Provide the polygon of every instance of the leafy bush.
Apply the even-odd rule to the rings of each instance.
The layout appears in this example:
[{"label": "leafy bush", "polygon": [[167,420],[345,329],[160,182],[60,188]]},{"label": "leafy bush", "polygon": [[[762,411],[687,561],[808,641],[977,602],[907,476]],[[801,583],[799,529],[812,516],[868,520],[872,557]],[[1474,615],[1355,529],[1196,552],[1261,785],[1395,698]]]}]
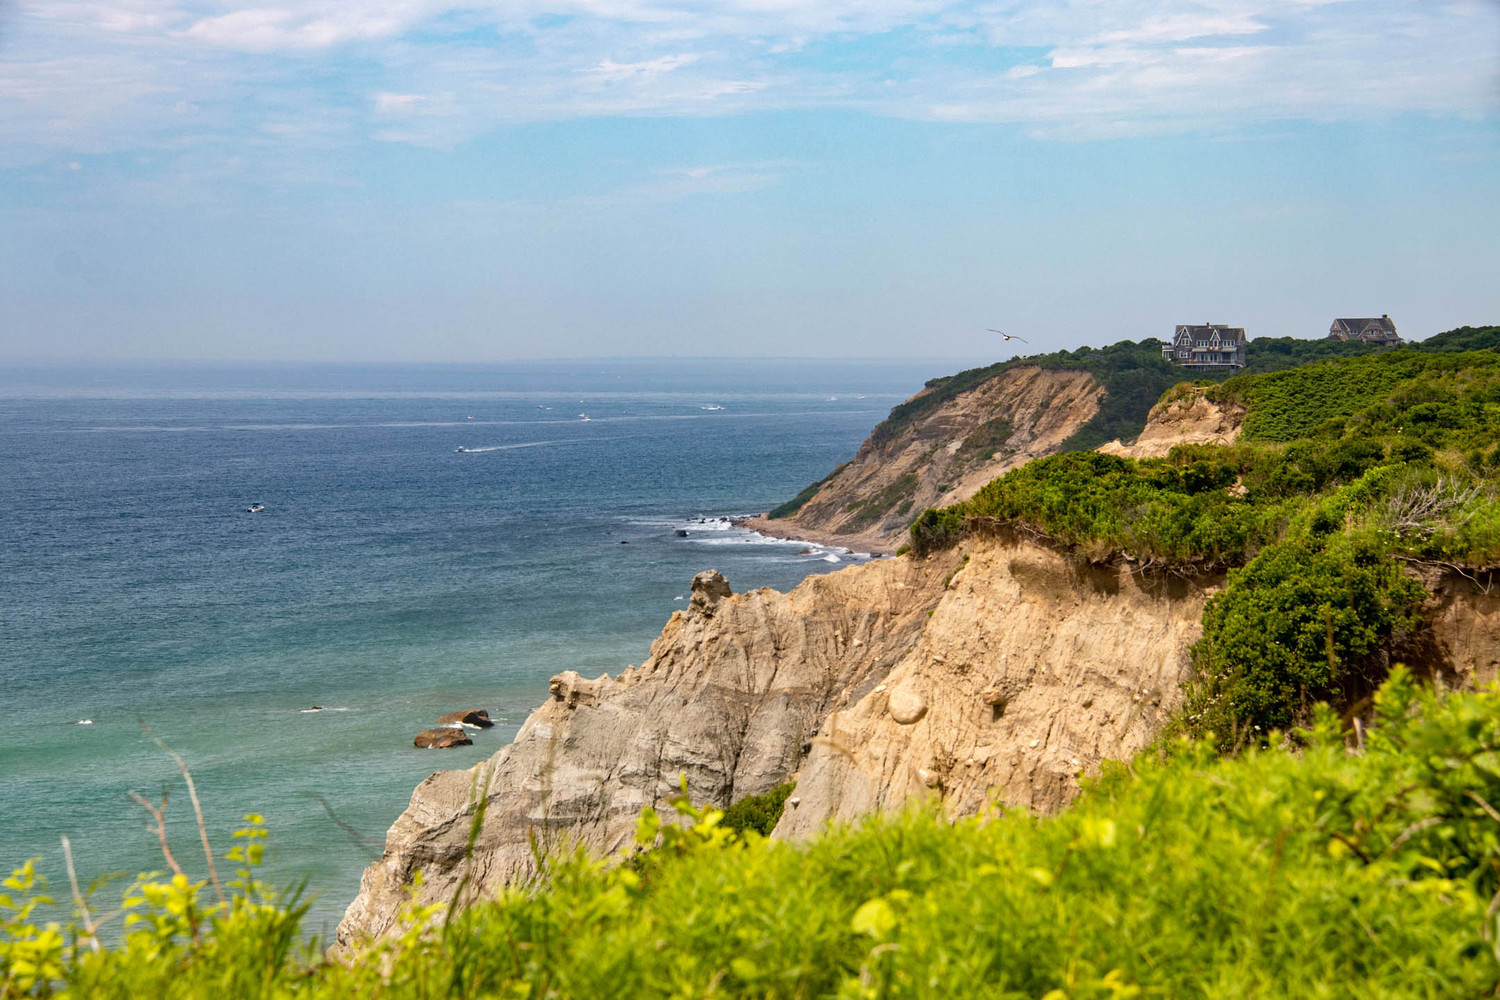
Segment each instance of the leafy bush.
[{"label": "leafy bush", "polygon": [[787,799],[795,788],[795,782],[788,782],[758,796],[749,796],[729,806],[724,812],[722,823],[725,828],[736,833],[743,833],[751,830],[764,836],[769,835],[781,817]]},{"label": "leafy bush", "polygon": [[1077,452],[1037,459],[991,482],[967,502],[921,516],[910,528],[914,547],[926,551],[954,542],[966,526],[984,525],[1016,528],[1102,557],[1117,551],[1152,564],[1213,566],[1236,564],[1274,537],[1280,511],[1273,505],[1259,504],[1228,490],[1238,475],[1233,463],[1202,458],[1180,465],[1170,460],[1137,461],[1093,452]]},{"label": "leafy bush", "polygon": [[1370,693],[1385,675],[1394,649],[1415,629],[1425,590],[1382,554],[1338,537],[1307,536],[1265,549],[1244,568],[1230,573],[1227,587],[1208,602],[1203,613],[1204,634],[1192,651],[1199,678],[1184,715],[1194,732],[1215,732],[1221,747],[1231,749],[1266,737],[1271,731],[1309,724],[1312,707],[1320,701],[1349,706]]},{"label": "leafy bush", "polygon": [[966,529],[967,521],[961,505],[942,509],[929,508],[913,522],[909,529],[910,549],[915,555],[922,556],[947,548],[956,543]]},{"label": "leafy bush", "polygon": [[1500,326],[1472,327],[1466,326],[1438,334],[1425,340],[1412,345],[1413,350],[1425,352],[1462,352],[1500,349]]}]

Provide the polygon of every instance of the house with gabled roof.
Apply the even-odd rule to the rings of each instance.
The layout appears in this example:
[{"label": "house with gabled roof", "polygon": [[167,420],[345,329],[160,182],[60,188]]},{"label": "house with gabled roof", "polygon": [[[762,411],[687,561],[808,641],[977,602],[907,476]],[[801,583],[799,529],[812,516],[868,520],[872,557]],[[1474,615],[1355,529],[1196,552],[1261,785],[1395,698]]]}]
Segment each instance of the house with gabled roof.
[{"label": "house with gabled roof", "polygon": [[1399,347],[1404,343],[1397,333],[1396,326],[1387,314],[1377,318],[1340,318],[1333,321],[1327,339],[1346,341],[1355,341],[1382,346]]},{"label": "house with gabled roof", "polygon": [[1244,328],[1235,328],[1209,322],[1202,325],[1178,325],[1170,342],[1162,346],[1164,359],[1179,365],[1197,368],[1237,368],[1246,365],[1247,337]]}]

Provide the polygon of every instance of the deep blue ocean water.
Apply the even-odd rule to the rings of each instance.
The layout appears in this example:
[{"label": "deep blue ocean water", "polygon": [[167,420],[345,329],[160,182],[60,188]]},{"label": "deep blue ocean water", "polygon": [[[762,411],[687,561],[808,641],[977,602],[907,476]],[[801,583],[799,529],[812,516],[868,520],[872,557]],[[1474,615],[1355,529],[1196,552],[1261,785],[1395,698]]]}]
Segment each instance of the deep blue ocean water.
[{"label": "deep blue ocean water", "polygon": [[[699,569],[720,568],[737,591],[767,585],[780,589],[858,558],[700,524],[693,519],[765,511],[847,458],[889,409],[951,363],[630,361],[400,369],[257,366],[0,370],[0,685],[6,709],[0,729],[0,866],[41,854],[44,872],[61,876],[59,834],[69,834],[83,876],[163,868],[144,813],[126,794],[172,795],[167,819],[175,854],[194,875],[203,872],[190,805],[173,763],[145,737],[142,721],[186,758],[198,785],[219,854],[244,812],[263,813],[272,831],[267,876],[280,885],[305,880],[314,902],[309,929],[329,933],[414,786],[434,769],[468,767],[502,746],[564,668],[591,676],[639,663]],[[484,706],[499,724],[455,751],[415,751],[410,740],[444,711]]]}]

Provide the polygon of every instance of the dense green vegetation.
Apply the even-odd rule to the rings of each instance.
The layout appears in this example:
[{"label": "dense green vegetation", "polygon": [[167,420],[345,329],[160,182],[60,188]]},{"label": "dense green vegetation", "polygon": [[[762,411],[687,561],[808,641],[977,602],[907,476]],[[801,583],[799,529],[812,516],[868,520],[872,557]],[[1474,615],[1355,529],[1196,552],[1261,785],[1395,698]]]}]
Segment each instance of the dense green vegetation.
[{"label": "dense green vegetation", "polygon": [[1194,650],[1199,679],[1183,724],[1192,733],[1214,732],[1225,750],[1307,719],[1313,705],[1326,699],[1343,709],[1367,695],[1420,631],[1419,607],[1426,593],[1397,567],[1400,559],[1442,563],[1483,582],[1500,563],[1500,354],[1488,350],[1454,354],[1445,348],[1490,337],[1492,329],[1464,330],[1438,338],[1434,351],[1384,351],[1176,390],[1246,407],[1241,439],[1232,446],[1178,446],[1168,458],[1136,461],[1092,452],[1060,454],[1028,463],[989,484],[963,504],[923,513],[911,526],[912,547],[919,555],[953,543],[969,531],[1009,531],[1047,540],[1093,561],[1126,560],[1136,568],[1195,574],[1229,569],[1228,586],[1206,606],[1203,639]]},{"label": "dense green vegetation", "polygon": [[1500,326],[1472,327],[1466,326],[1441,333],[1413,345],[1414,350],[1426,352],[1461,352],[1500,349]]},{"label": "dense green vegetation", "polygon": [[218,904],[204,881],[144,879],[126,892],[132,923],[121,941],[98,948],[79,915],[57,927],[38,926],[37,885],[23,868],[0,899],[0,992],[8,996],[342,998],[620,997],[1039,998],[1445,998],[1490,996],[1500,981],[1492,897],[1500,883],[1500,696],[1492,692],[1436,697],[1399,670],[1380,695],[1362,753],[1349,753],[1335,717],[1325,712],[1294,754],[1275,745],[1221,760],[1208,745],[1185,742],[1105,772],[1069,811],[1042,821],[1022,812],[950,822],[922,809],[829,831],[805,846],[726,831],[721,813],[682,806],[685,826],[643,815],[640,840],[654,847],[643,862],[609,869],[578,854],[552,860],[546,885],[518,888],[459,912],[412,907],[397,938],[332,963],[294,945],[298,913],[244,875]]},{"label": "dense green vegetation", "polygon": [[1215,733],[1221,747],[1232,750],[1260,740],[1260,735],[1306,722],[1316,702],[1352,706],[1374,689],[1386,674],[1390,658],[1415,636],[1425,591],[1398,566],[1343,536],[1303,538],[1267,548],[1236,575],[1232,585],[1206,606],[1203,637],[1194,651],[1202,681],[1191,693],[1184,722],[1191,731]]},{"label": "dense green vegetation", "polygon": [[764,836],[769,835],[781,816],[787,799],[795,788],[795,782],[788,782],[758,796],[749,796],[729,806],[724,812],[722,826],[735,833],[753,831]]}]

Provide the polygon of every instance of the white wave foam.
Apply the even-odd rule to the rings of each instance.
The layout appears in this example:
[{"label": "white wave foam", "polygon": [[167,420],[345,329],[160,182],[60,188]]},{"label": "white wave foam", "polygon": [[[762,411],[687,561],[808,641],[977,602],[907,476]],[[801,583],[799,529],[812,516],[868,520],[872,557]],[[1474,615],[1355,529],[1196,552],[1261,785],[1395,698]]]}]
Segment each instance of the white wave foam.
[{"label": "white wave foam", "polygon": [[586,439],[574,438],[570,439],[554,439],[489,446],[465,447],[461,454],[472,454],[528,448],[551,445],[590,443],[601,440],[612,440],[616,438],[600,438]]}]

